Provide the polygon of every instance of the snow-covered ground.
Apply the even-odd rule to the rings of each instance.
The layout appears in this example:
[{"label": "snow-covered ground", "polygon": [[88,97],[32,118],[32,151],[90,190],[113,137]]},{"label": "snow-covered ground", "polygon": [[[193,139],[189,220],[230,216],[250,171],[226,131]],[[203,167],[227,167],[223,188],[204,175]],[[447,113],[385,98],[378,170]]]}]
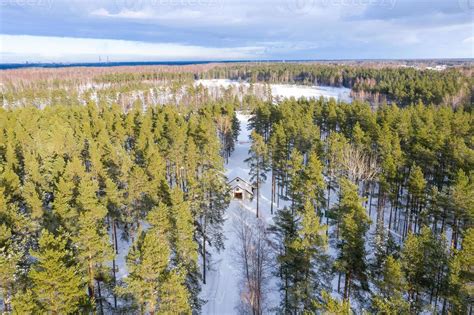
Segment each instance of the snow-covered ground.
[{"label": "snow-covered ground", "polygon": [[[322,96],[325,98],[334,98],[341,101],[347,102],[351,102],[351,89],[342,87],[316,86],[281,84],[270,84],[273,98],[288,98],[293,97],[298,98],[302,97],[307,98],[318,98]],[[213,79],[211,80],[198,80],[194,83],[197,85],[201,84],[203,86],[207,88],[218,88],[222,87],[226,89],[230,87],[237,88],[241,86],[248,88],[251,85],[246,81],[241,82],[233,80],[223,79]],[[263,84],[258,83],[253,85],[256,86],[263,87]]]},{"label": "snow-covered ground", "polygon": [[[232,200],[225,214],[226,220],[224,224],[223,231],[226,238],[225,243],[225,249],[218,253],[211,251],[212,259],[206,285],[202,285],[201,298],[208,301],[202,308],[202,314],[211,315],[215,314],[218,315],[237,314],[238,312],[236,308],[239,304],[240,300],[239,291],[239,286],[242,274],[237,266],[235,256],[235,249],[238,245],[238,241],[234,230],[235,222],[239,216],[239,211],[247,211],[249,215],[256,216],[256,198],[252,201],[243,201]],[[249,115],[238,114],[241,130],[235,148],[226,166],[226,176],[230,180],[238,176],[245,180],[249,180],[249,169],[247,165],[244,161],[248,156],[248,152],[250,145],[248,126]],[[268,225],[272,223],[273,219],[270,212],[271,181],[270,180],[261,186],[260,205],[260,211],[259,216]],[[277,279],[272,279],[268,294],[266,295],[267,304],[274,306],[278,305],[279,301],[279,297],[274,284]],[[271,179],[271,173],[267,176]]]},{"label": "snow-covered ground", "polygon": [[[236,248],[240,245],[235,230],[236,221],[241,218],[240,213],[244,210],[248,216],[254,217],[256,213],[256,198],[252,201],[243,201],[233,200],[226,211],[223,232],[225,238],[224,249],[220,252],[216,252],[214,248],[210,248],[211,256],[206,284],[202,284],[200,297],[207,302],[202,306],[202,314],[209,315],[230,315],[239,313],[237,308],[240,304],[240,294],[242,273],[236,261]],[[238,176],[245,180],[249,181],[249,168],[246,162],[251,143],[249,138],[248,121],[251,116],[238,113],[241,130],[233,152],[226,165],[226,176],[230,180]],[[270,212],[271,204],[271,171],[267,175],[267,181],[262,184],[260,191],[260,218],[268,226],[273,224],[273,217]],[[121,280],[127,275],[126,264],[126,256],[131,242],[120,238],[122,231],[118,230],[119,236],[119,255],[115,258],[118,269],[117,280]],[[273,277],[270,282],[265,295],[266,304],[272,307],[278,306],[280,301],[280,294],[277,290],[278,278]],[[371,219],[373,223],[367,237],[368,241],[372,239],[375,228],[377,199],[372,197],[372,204]],[[337,293],[337,274],[332,278],[332,295],[341,299],[341,295]],[[334,242],[328,248],[329,255],[334,259],[338,256]],[[330,205],[334,206],[337,202],[337,191],[331,191]],[[280,200],[279,209],[288,205],[288,201]],[[388,227],[388,213],[386,210],[384,220]],[[356,301],[352,301],[354,307],[358,307]],[[366,243],[369,251],[370,241]],[[278,206],[274,204],[274,212]],[[325,217],[322,223],[326,223]],[[333,232],[333,226],[329,232]],[[108,303],[112,303],[111,298]]]},{"label": "snow-covered ground", "polygon": [[[225,315],[238,313],[237,307],[240,301],[240,282],[242,275],[236,262],[234,248],[238,247],[238,240],[234,231],[235,221],[239,216],[239,212],[244,211],[255,217],[256,203],[255,197],[253,201],[242,201],[233,200],[227,209],[223,232],[226,238],[225,243],[225,249],[219,253],[213,252],[206,285],[202,285],[201,298],[208,301],[202,308],[202,314],[220,314]],[[226,166],[226,175],[230,181],[237,176],[249,181],[249,166],[244,162],[247,157],[251,143],[249,138],[248,121],[251,116],[238,114],[241,130],[235,148]],[[268,180],[261,186],[260,201],[260,209],[261,219],[268,225],[273,224],[273,218],[270,212],[271,200],[271,171],[267,176]],[[270,282],[266,297],[267,303],[273,306],[279,306],[280,297],[277,286],[279,280],[275,277]],[[372,208],[371,215],[372,225],[367,237],[367,249],[370,253],[370,245],[375,230],[376,214],[375,206],[377,202],[377,198],[372,198]],[[337,291],[338,283],[338,278],[336,273],[332,280],[332,296],[341,298]],[[338,256],[335,242],[331,242],[327,252],[334,259]],[[331,207],[337,203],[338,191],[332,191],[330,201]],[[287,201],[280,200],[279,209],[288,206]],[[358,309],[359,305],[354,299],[352,306]],[[387,213],[383,220],[388,227]],[[326,217],[322,223],[326,224]],[[276,203],[273,208],[276,212]],[[330,231],[332,235],[334,227]]]},{"label": "snow-covered ground", "polygon": [[276,84],[271,84],[272,95],[275,97],[289,98],[292,97],[299,98],[297,97],[314,98],[318,98],[322,96],[325,98],[334,98],[334,99],[350,103],[351,99],[350,95],[351,89],[340,87],[318,86],[291,85]]},{"label": "snow-covered ground", "polygon": [[[212,257],[209,266],[206,285],[202,284],[201,298],[207,301],[202,307],[202,314],[211,314],[225,315],[238,313],[236,308],[240,301],[240,287],[241,273],[235,261],[235,250],[239,244],[235,234],[235,222],[239,217],[239,212],[245,211],[252,216],[256,216],[256,199],[242,202],[235,200],[231,202],[226,212],[226,220],[223,227],[223,231],[225,238],[225,249],[218,253],[211,247],[211,253]],[[251,143],[249,138],[250,132],[248,126],[249,115],[238,114],[241,130],[233,152],[226,165],[226,176],[231,179],[237,176],[249,181],[249,167],[244,161],[248,156]],[[123,230],[117,228],[119,253],[116,258],[117,274],[117,282],[127,276],[126,258],[131,242],[121,237]],[[270,212],[271,174],[268,175],[269,180],[262,185],[260,196],[260,217],[268,226],[274,222]],[[279,294],[275,289],[277,279],[271,279],[269,291],[266,296],[267,305],[276,306],[279,302]],[[111,296],[108,301],[111,305],[113,301]],[[280,206],[285,205],[281,201]]]}]

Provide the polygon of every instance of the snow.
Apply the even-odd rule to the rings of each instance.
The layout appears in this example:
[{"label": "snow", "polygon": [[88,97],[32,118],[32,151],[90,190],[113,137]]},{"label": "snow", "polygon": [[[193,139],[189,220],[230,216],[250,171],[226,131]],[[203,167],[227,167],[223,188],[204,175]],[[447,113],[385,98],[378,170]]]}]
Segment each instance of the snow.
[{"label": "snow", "polygon": [[[242,202],[235,200],[230,203],[225,215],[226,219],[223,228],[225,239],[225,249],[218,253],[211,247],[211,257],[206,284],[202,284],[201,298],[208,302],[202,307],[202,314],[214,314],[225,315],[238,313],[236,307],[240,304],[239,289],[241,274],[235,262],[234,250],[238,245],[234,230],[234,220],[238,218],[239,212],[246,211],[254,217],[256,213],[256,198],[255,200]],[[238,113],[241,130],[233,152],[226,165],[226,175],[229,180],[238,176],[245,180],[249,181],[249,168],[245,162],[251,143],[249,139],[248,121],[251,116]],[[121,228],[117,228],[119,253],[116,257],[117,281],[122,280],[127,276],[126,258],[131,242],[125,238],[121,237],[123,232]],[[267,181],[261,186],[260,201],[260,217],[268,226],[274,222],[270,213],[271,179],[271,172]],[[269,305],[279,305],[279,294],[276,290],[276,278],[270,281],[271,287],[266,298]],[[279,206],[284,206],[285,202],[281,201]],[[110,297],[107,302],[113,303]]]},{"label": "snow", "polygon": [[242,85],[246,87],[250,87],[250,84],[244,81],[231,80],[227,79],[205,79],[201,80],[197,80],[195,81],[195,85],[201,85],[207,88],[222,87],[228,89],[226,88],[233,87],[238,87]]},{"label": "snow", "polygon": [[[302,97],[306,99],[323,97],[328,99],[333,98],[338,101],[351,102],[351,89],[342,87],[316,86],[281,84],[269,84],[274,98],[292,98],[290,97],[298,98]],[[226,89],[230,87],[237,88],[241,86],[247,88],[251,86],[248,82],[225,79],[214,79],[210,80],[197,80],[194,85],[201,85],[209,89],[222,87]],[[263,89],[264,85],[265,84],[257,83],[253,86]]]},{"label": "snow", "polygon": [[[243,201],[233,200],[226,211],[223,232],[225,239],[224,243],[225,249],[217,253],[214,248],[210,248],[211,258],[208,267],[206,284],[202,284],[200,296],[206,302],[202,307],[202,314],[211,314],[227,315],[240,313],[237,308],[240,304],[240,294],[242,274],[236,262],[235,250],[239,244],[235,231],[235,222],[240,217],[240,213],[244,211],[251,216],[256,216],[256,197],[251,201]],[[248,153],[251,143],[249,136],[248,124],[251,116],[238,112],[237,117],[240,123],[241,130],[235,145],[235,150],[227,161],[225,174],[229,180],[238,177],[250,182],[249,177],[249,168],[245,160],[249,157]],[[271,171],[267,175],[267,181],[261,185],[260,194],[260,219],[264,221],[266,226],[273,224],[273,217],[270,212],[271,202]],[[126,257],[131,242],[121,237],[123,231],[118,228],[119,253],[116,258],[116,263],[118,268],[117,280],[122,280],[127,276]],[[277,290],[279,280],[276,276],[271,278],[265,298],[267,306],[279,306],[280,294]],[[377,199],[372,197],[371,228],[367,236],[367,251],[375,229]],[[333,238],[328,249],[328,254],[335,260],[338,252]],[[338,277],[335,273],[332,282],[332,295],[341,299],[341,295],[337,293],[337,287]],[[331,207],[338,203],[338,190],[331,190],[330,203]],[[278,209],[289,205],[289,201],[280,200]],[[384,219],[386,228],[388,224],[387,210]],[[352,300],[353,307],[358,308],[358,301]],[[335,227],[331,225],[329,234],[333,234]],[[274,212],[278,205],[274,204]],[[341,278],[342,286],[345,279]],[[326,224],[326,217],[322,223]],[[145,229],[147,224],[143,223]]]},{"label": "snow", "polygon": [[122,235],[123,231],[121,229],[117,229],[118,244],[118,253],[115,257],[117,270],[116,276],[117,280],[118,281],[128,276],[128,273],[126,264],[126,260],[128,253],[129,250],[131,246],[131,240],[127,238],[122,237]]},{"label": "snow", "polygon": [[309,99],[310,98],[320,98],[321,96],[325,98],[333,98],[339,101],[349,102],[350,104],[351,100],[350,93],[352,89],[341,87],[317,86],[290,85],[273,84],[269,86],[271,86],[272,94],[274,97],[278,97],[287,98],[293,97],[297,98],[302,97]]},{"label": "snow", "polygon": [[[254,216],[256,215],[256,198],[252,201],[242,201],[232,200],[226,212],[223,232],[226,238],[224,245],[226,248],[219,253],[211,250],[212,258],[210,265],[210,270],[207,274],[207,283],[202,285],[201,297],[208,302],[202,307],[202,313],[210,315],[214,314],[225,315],[238,313],[236,308],[239,304],[240,300],[239,295],[239,283],[241,278],[241,274],[235,262],[234,250],[238,245],[238,241],[235,236],[234,227],[234,220],[238,218],[239,212],[245,211]],[[248,156],[248,151],[250,148],[248,124],[248,120],[250,116],[238,113],[238,118],[240,122],[241,131],[235,146],[235,150],[232,154],[226,166],[226,176],[230,179],[234,178],[238,176],[245,180],[249,181],[249,169],[247,165],[244,161]],[[273,219],[270,213],[270,199],[268,198],[271,194],[271,181],[268,181],[261,186],[260,211],[259,216],[268,226],[272,223]],[[278,305],[279,299],[278,293],[275,289],[276,285],[272,285],[266,297],[268,305]],[[275,283],[276,279],[272,279],[271,284]]]}]

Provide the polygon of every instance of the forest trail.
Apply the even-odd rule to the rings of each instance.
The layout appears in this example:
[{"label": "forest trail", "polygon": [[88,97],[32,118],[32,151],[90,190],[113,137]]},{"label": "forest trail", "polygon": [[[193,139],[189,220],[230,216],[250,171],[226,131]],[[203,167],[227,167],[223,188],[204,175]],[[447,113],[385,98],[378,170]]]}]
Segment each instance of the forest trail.
[{"label": "forest trail", "polygon": [[[225,249],[218,253],[212,248],[210,269],[207,274],[207,281],[206,285],[202,285],[202,291],[200,297],[208,302],[202,306],[202,313],[208,315],[223,315],[238,314],[237,308],[240,300],[239,295],[239,289],[240,273],[237,266],[234,252],[237,245],[237,241],[234,230],[234,219],[238,216],[240,211],[247,211],[255,216],[256,206],[256,199],[252,201],[242,201],[232,200],[225,214],[225,222],[223,228],[223,232],[225,239],[224,243]],[[248,153],[251,143],[249,139],[250,132],[248,126],[249,115],[245,115],[238,113],[238,117],[240,124],[240,132],[237,140],[235,144],[235,149],[225,166],[226,168],[226,175],[229,180],[238,176],[246,180],[249,179],[249,169],[245,161],[248,157]],[[262,187],[261,192],[261,217],[268,223],[272,222],[272,218],[270,214],[270,204],[271,184],[268,180]]]}]

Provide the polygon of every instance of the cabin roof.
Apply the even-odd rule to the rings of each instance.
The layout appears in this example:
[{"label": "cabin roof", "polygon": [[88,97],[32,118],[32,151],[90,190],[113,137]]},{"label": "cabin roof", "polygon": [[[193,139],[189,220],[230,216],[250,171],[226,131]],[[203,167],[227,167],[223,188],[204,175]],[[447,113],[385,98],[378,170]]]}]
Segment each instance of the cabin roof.
[{"label": "cabin roof", "polygon": [[250,193],[253,194],[252,189],[253,189],[253,185],[248,182],[240,177],[236,176],[238,177],[236,177],[228,182],[228,183],[232,188],[233,190],[235,187],[239,187],[244,190],[245,190]]}]

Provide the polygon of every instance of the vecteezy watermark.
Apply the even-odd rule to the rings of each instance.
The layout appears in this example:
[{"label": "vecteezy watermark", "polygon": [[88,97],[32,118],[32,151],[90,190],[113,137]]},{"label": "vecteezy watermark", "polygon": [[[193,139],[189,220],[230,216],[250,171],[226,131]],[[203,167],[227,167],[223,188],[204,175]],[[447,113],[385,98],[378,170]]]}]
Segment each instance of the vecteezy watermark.
[{"label": "vecteezy watermark", "polygon": [[462,10],[472,14],[473,12],[474,14],[474,0],[458,0],[459,6]]},{"label": "vecteezy watermark", "polygon": [[53,2],[56,0],[0,0],[0,7],[14,6],[23,7],[41,7],[52,8]]},{"label": "vecteezy watermark", "polygon": [[360,6],[374,6],[384,7],[389,9],[393,9],[395,7],[397,0],[320,0],[323,5],[328,6],[346,6],[350,7],[351,6],[355,7]]},{"label": "vecteezy watermark", "polygon": [[114,0],[115,4],[119,10],[140,10],[144,8],[157,7],[222,7],[226,0]]},{"label": "vecteezy watermark", "polygon": [[[395,7],[397,0],[283,0],[286,2],[283,8],[287,11],[294,14],[304,15],[309,13],[314,9],[320,8],[335,7],[344,7],[342,6],[351,7],[374,6],[379,6],[384,7],[388,9],[392,9]],[[461,1],[474,1],[474,0],[458,0]]]},{"label": "vecteezy watermark", "polygon": [[285,5],[283,9],[288,11],[289,12],[294,14],[303,15],[307,14],[315,7],[316,1],[317,0],[286,0],[286,1]]}]

